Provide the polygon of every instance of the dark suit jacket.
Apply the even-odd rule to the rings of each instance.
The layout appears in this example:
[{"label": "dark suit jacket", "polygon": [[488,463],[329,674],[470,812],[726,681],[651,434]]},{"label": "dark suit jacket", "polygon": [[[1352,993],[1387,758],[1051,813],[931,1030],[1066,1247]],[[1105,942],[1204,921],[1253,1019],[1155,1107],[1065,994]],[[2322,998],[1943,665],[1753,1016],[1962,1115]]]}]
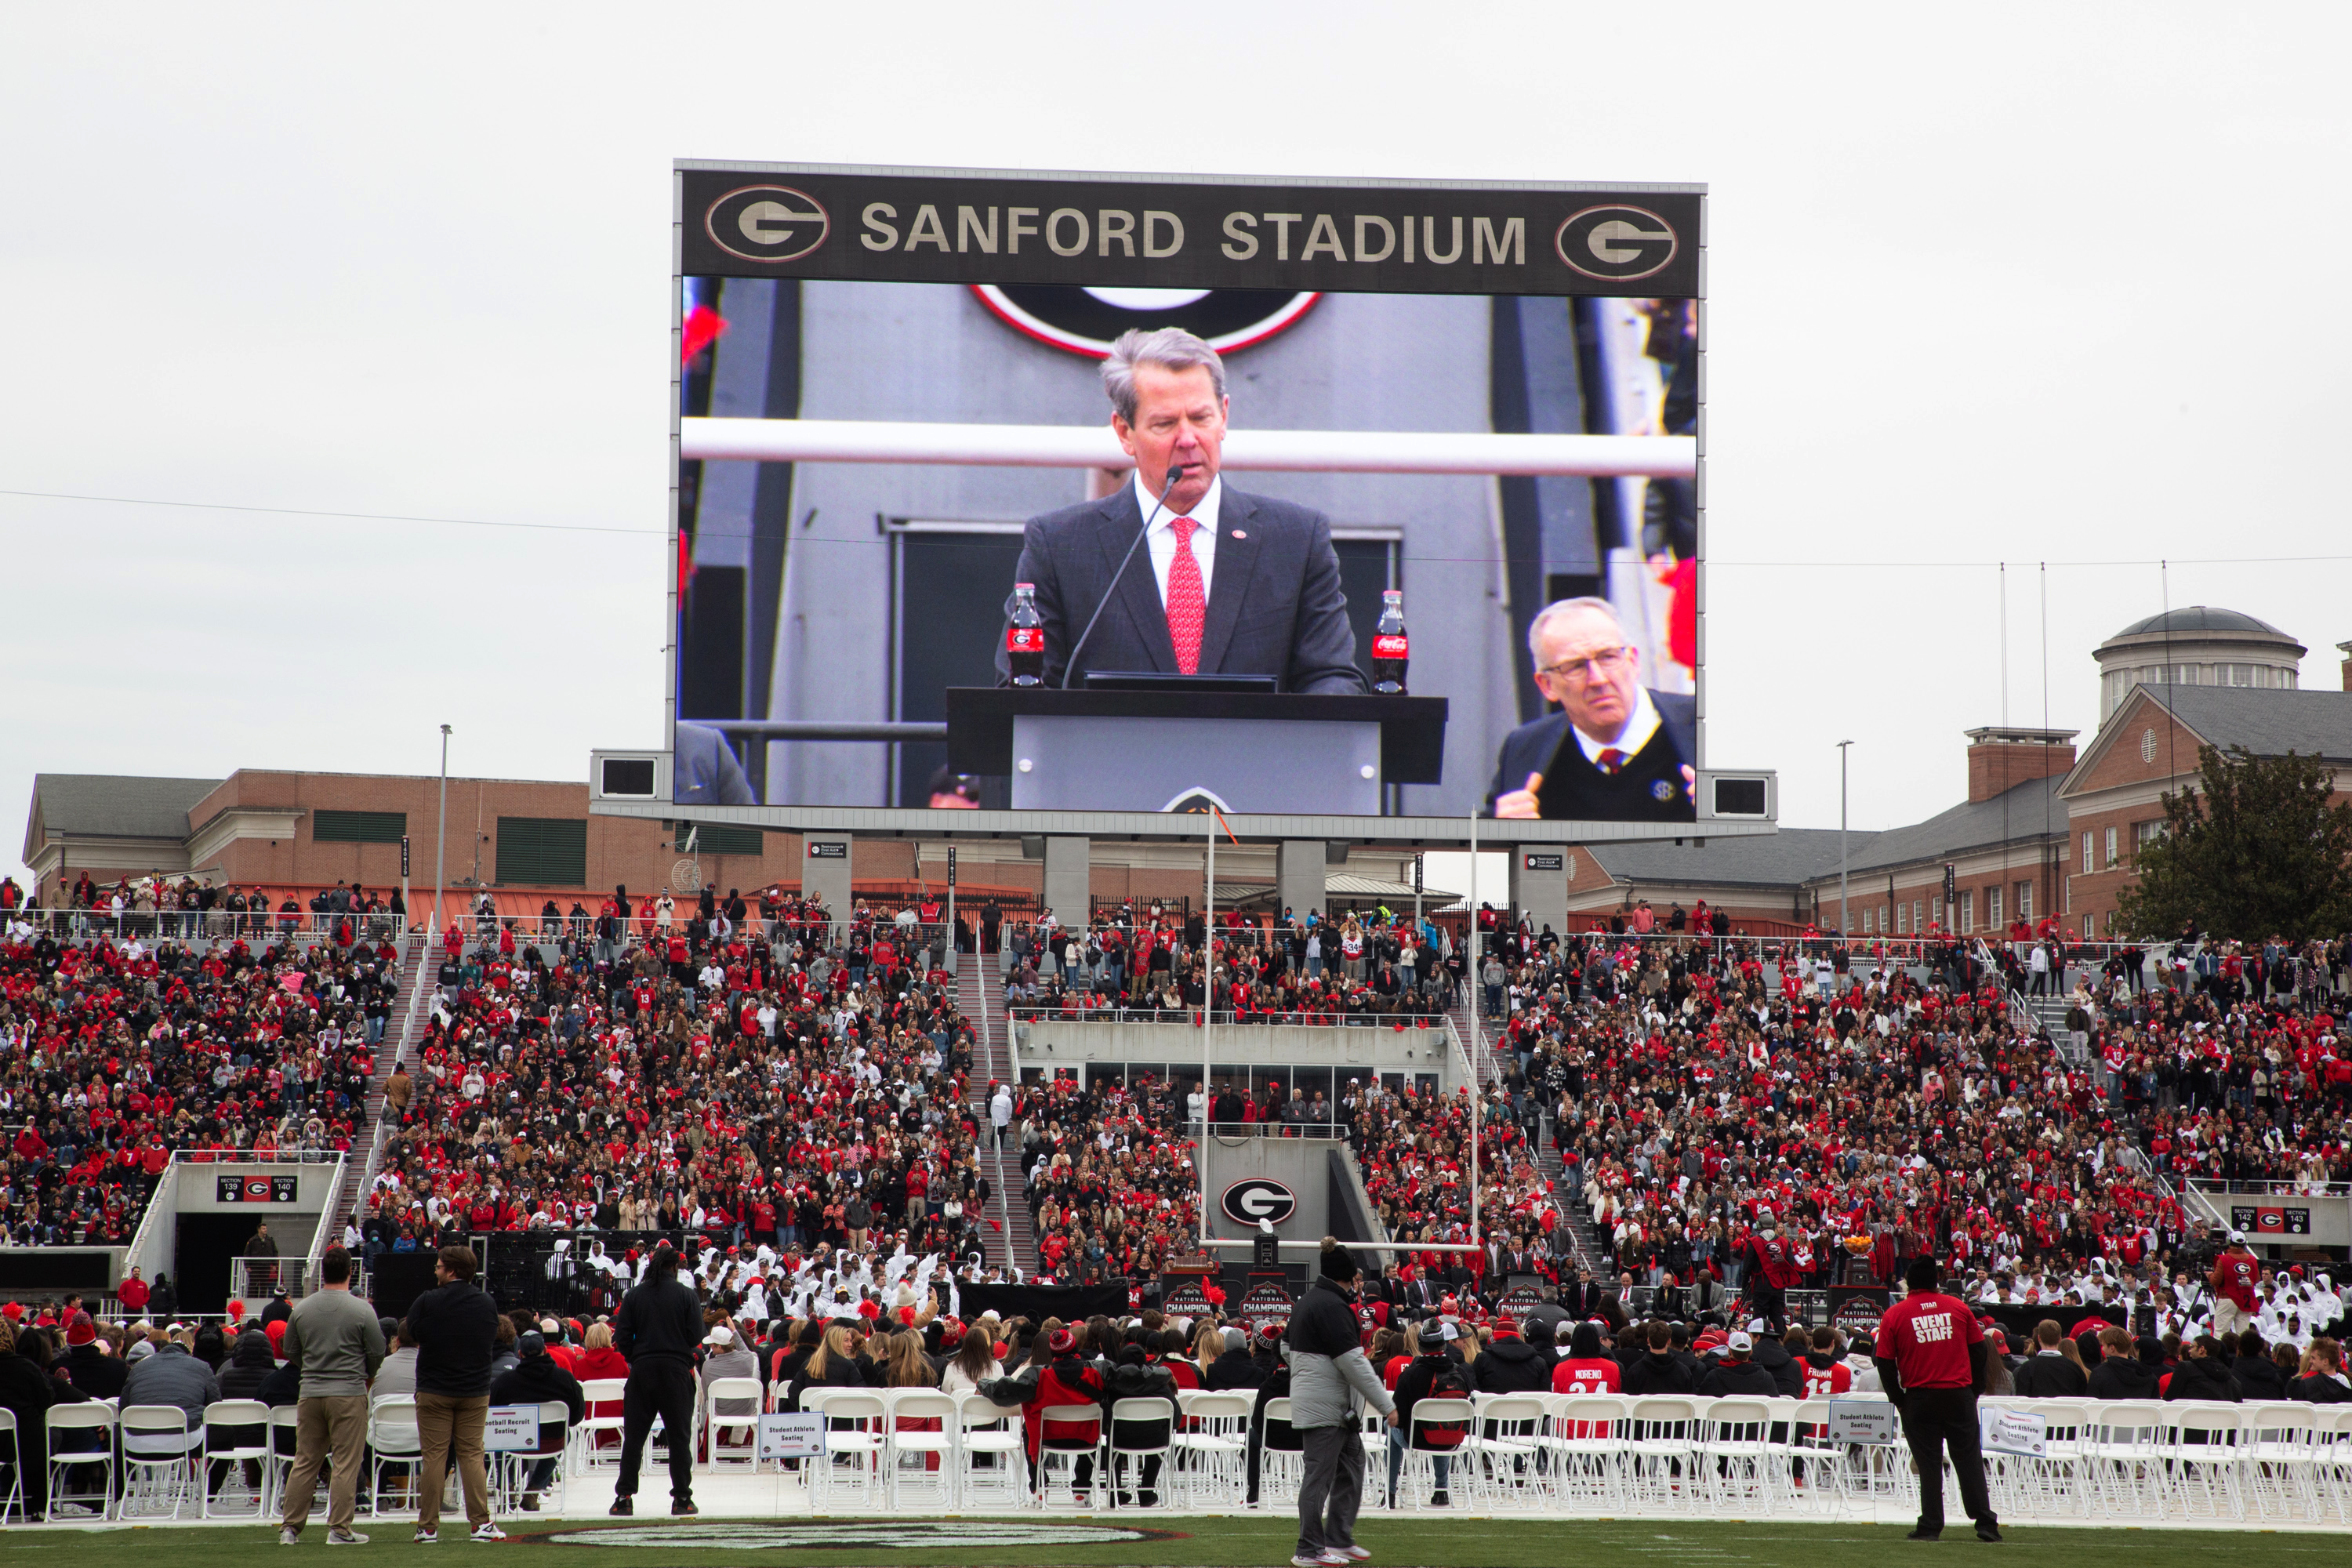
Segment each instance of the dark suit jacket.
[{"label": "dark suit jacket", "polygon": [[[1272,674],[1288,692],[1361,693],[1365,689],[1327,518],[1309,509],[1235,490],[1223,487],[1199,668],[1203,673]],[[1143,523],[1132,484],[1124,484],[1113,495],[1030,519],[1014,581],[1034,584],[1045,636],[1047,685],[1059,687],[1072,643],[1082,634]],[[1079,685],[1085,670],[1177,672],[1176,659],[1146,544],[1137,549],[1078,658]],[[1001,675],[1009,669],[1001,642],[995,658]]]},{"label": "dark suit jacket", "polygon": [[[1497,769],[1486,801],[1485,814],[1492,816],[1498,795],[1521,787],[1530,773],[1546,772],[1568,731],[1569,721],[1565,710],[1557,710],[1509,732],[1499,750]],[[1693,696],[1653,691],[1648,694],[1660,718],[1661,728],[1686,765],[1696,766],[1696,703]]]}]

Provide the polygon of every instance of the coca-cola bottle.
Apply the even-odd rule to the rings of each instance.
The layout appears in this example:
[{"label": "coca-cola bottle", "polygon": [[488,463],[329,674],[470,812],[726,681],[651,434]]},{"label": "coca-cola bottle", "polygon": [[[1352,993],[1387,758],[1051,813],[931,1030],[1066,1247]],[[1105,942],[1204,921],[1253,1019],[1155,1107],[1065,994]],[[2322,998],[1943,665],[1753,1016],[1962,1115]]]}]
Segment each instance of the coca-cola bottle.
[{"label": "coca-cola bottle", "polygon": [[1403,695],[1407,693],[1406,677],[1409,656],[1409,641],[1402,609],[1402,591],[1386,589],[1383,594],[1383,605],[1372,643],[1372,661],[1373,692],[1385,695]]},{"label": "coca-cola bottle", "polygon": [[1014,599],[1004,638],[1012,686],[1022,688],[1042,686],[1045,677],[1045,637],[1042,617],[1035,605],[1034,584],[1021,583],[1014,585]]}]

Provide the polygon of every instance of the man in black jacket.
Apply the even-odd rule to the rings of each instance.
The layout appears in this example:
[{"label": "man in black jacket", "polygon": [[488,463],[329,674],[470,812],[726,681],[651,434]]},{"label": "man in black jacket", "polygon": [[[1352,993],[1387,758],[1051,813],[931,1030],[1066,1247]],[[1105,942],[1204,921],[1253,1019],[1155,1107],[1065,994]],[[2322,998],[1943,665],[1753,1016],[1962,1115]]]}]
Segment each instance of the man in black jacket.
[{"label": "man in black jacket", "polygon": [[2191,1400],[2232,1403],[2242,1403],[2242,1393],[2225,1359],[2220,1340],[2205,1334],[2189,1342],[2165,1388],[2164,1398],[2168,1401]]},{"label": "man in black jacket", "polygon": [[1724,1359],[1710,1369],[1700,1382],[1696,1392],[1705,1398],[1740,1397],[1769,1398],[1779,1396],[1779,1386],[1771,1373],[1751,1358],[1756,1344],[1748,1332],[1742,1331],[1730,1334]]},{"label": "man in black jacket", "polygon": [[473,1539],[488,1542],[506,1539],[490,1516],[483,1443],[499,1314],[492,1300],[473,1282],[478,1261],[469,1246],[455,1245],[441,1247],[434,1267],[438,1287],[419,1296],[410,1308],[404,1337],[418,1345],[415,1400],[422,1453],[419,1521],[415,1539],[419,1544],[435,1542],[453,1447]]},{"label": "man in black jacket", "polygon": [[[584,1396],[579,1381],[548,1354],[542,1333],[531,1331],[518,1337],[518,1364],[497,1375],[491,1384],[490,1399],[496,1405],[543,1405],[561,1401],[568,1414],[562,1426],[541,1423],[541,1449],[561,1446],[564,1431],[584,1418]],[[552,1478],[557,1460],[550,1458],[537,1461],[531,1470],[520,1505],[525,1511],[538,1511],[539,1493]]]},{"label": "man in black jacket", "polygon": [[1622,1392],[1628,1395],[1688,1394],[1695,1391],[1696,1382],[1688,1367],[1675,1354],[1671,1326],[1655,1321],[1646,1327],[1648,1352],[1625,1363],[1622,1378]]},{"label": "man in black jacket", "polygon": [[1492,1339],[1475,1364],[1474,1387],[1478,1392],[1491,1394],[1549,1393],[1551,1356],[1518,1336],[1508,1322],[1496,1323]]},{"label": "man in black jacket", "polygon": [[628,1360],[630,1370],[624,1395],[624,1441],[612,1516],[631,1516],[646,1443],[656,1415],[662,1418],[668,1436],[673,1515],[690,1516],[699,1512],[692,1500],[693,1415],[696,1394],[694,1352],[702,1336],[700,1305],[695,1291],[677,1280],[678,1255],[665,1243],[654,1250],[644,1279],[625,1296],[614,1326],[614,1347]]},{"label": "man in black jacket", "polygon": [[1256,1388],[1263,1383],[1267,1370],[1260,1367],[1249,1353],[1248,1336],[1242,1329],[1231,1328],[1223,1331],[1224,1350],[1210,1365],[1202,1379],[1203,1387],[1211,1392]]}]

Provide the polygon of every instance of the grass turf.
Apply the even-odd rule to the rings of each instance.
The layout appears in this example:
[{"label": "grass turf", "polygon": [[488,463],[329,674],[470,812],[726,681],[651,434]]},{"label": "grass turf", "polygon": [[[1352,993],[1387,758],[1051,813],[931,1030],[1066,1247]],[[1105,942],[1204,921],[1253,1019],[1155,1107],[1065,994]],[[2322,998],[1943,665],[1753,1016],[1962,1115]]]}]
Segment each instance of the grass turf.
[{"label": "grass turf", "polygon": [[[2256,1544],[2252,1531],[2144,1531],[2013,1527],[2000,1548],[1978,1542],[1962,1519],[1934,1546],[1906,1541],[1904,1525],[1841,1521],[1750,1523],[1734,1521],[1538,1521],[1387,1517],[1367,1512],[1358,1537],[1375,1555],[1368,1568],[1555,1568],[1603,1554],[1639,1568],[1873,1568],[1918,1556],[1936,1561],[1984,1554],[2005,1565],[2049,1564],[2051,1568],[2225,1567],[2252,1551],[2283,1560],[2277,1568],[2344,1561],[2342,1537],[2269,1534]],[[896,1568],[1086,1568],[1145,1563],[1186,1568],[1266,1568],[1286,1563],[1295,1543],[1295,1521],[1281,1516],[1152,1521],[1146,1540],[922,1548],[914,1538],[933,1527],[1127,1526],[1132,1516],[941,1521],[903,1516],[857,1521],[696,1521],[744,1544],[727,1547],[667,1543],[620,1547],[576,1543],[582,1536],[619,1528],[667,1531],[667,1517],[650,1514],[626,1525],[511,1521],[503,1552],[520,1552],[539,1568],[688,1568],[768,1563],[889,1564]],[[282,1563],[272,1529],[164,1527],[14,1533],[1,1551],[13,1568],[114,1568],[130,1563],[168,1568],[252,1568],[257,1560]],[[416,1558],[410,1524],[361,1521],[371,1544],[335,1551],[337,1563]],[[756,1547],[751,1542],[814,1524],[866,1526],[857,1545]],[[446,1521],[434,1557],[473,1558],[461,1520]],[[315,1518],[299,1551],[325,1552],[323,1527]]]}]

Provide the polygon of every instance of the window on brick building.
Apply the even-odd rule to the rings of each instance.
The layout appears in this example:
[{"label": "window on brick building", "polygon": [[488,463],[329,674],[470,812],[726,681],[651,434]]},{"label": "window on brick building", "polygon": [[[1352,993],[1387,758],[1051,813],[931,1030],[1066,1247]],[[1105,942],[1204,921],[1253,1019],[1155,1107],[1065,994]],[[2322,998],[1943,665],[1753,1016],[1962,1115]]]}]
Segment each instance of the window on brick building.
[{"label": "window on brick building", "polygon": [[2003,924],[2002,889],[1998,886],[1987,888],[1985,910],[1988,928],[1997,930]]},{"label": "window on brick building", "polygon": [[2141,822],[2132,825],[2133,841],[2133,854],[2135,860],[2147,845],[2162,837],[2164,833],[2164,824],[2161,819]]},{"label": "window on brick building", "polygon": [[2095,871],[2094,858],[2095,837],[2092,831],[2084,830],[2082,838],[2082,873],[2087,875]]},{"label": "window on brick building", "polygon": [[1966,934],[1974,932],[1974,889],[1962,889],[1958,893],[1957,914],[1957,923],[1959,932]]},{"label": "window on brick building", "polygon": [[2015,905],[2016,918],[2026,921],[2034,919],[2032,897],[2033,883],[2030,879],[2015,883]]},{"label": "window on brick building", "polygon": [[1924,929],[1922,921],[1923,901],[1916,900],[1911,901],[1911,922],[1913,933],[1917,934]]},{"label": "window on brick building", "polygon": [[2104,864],[2106,868],[2113,868],[2118,864],[2118,830],[2111,825],[2105,829],[2105,848]]}]

